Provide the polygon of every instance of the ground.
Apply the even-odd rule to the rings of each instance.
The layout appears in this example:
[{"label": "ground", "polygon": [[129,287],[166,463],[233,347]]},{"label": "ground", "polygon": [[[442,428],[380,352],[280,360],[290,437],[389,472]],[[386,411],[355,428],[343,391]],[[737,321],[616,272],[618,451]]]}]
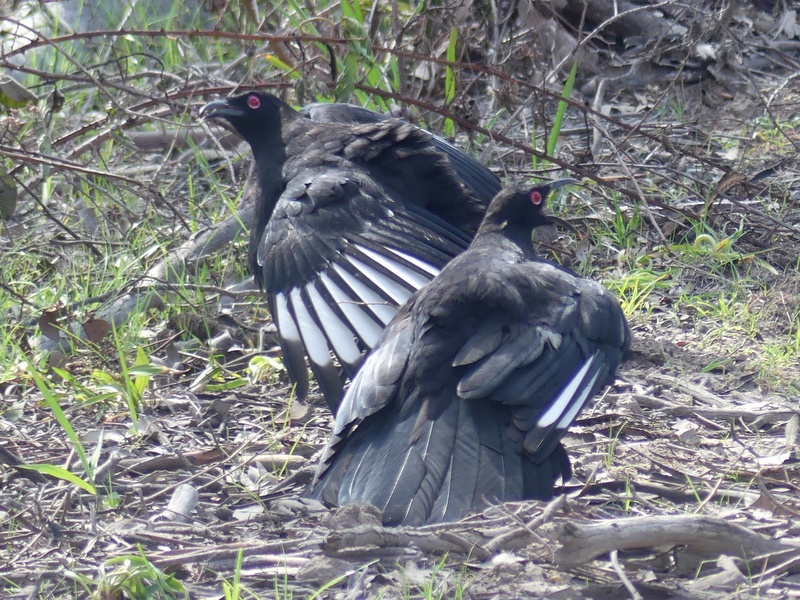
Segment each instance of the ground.
[{"label": "ground", "polygon": [[[701,3],[706,21],[667,2],[650,16],[658,23],[695,24],[651,43],[638,42],[612,19],[576,50],[577,25],[566,8],[558,22],[540,4],[472,5],[374,10],[345,3],[259,12],[247,2],[158,23],[144,10],[130,12],[124,32],[87,21],[61,37],[46,14],[31,13],[29,22],[47,41],[16,25],[0,63],[41,100],[17,105],[2,98],[0,237],[5,256],[0,280],[0,463],[0,588],[5,598],[293,598],[785,598],[800,595],[800,548],[797,447],[800,436],[800,184],[797,177],[800,109],[796,14],[755,2],[717,13],[714,3]],[[577,230],[547,230],[537,237],[541,252],[608,286],[620,299],[633,329],[633,349],[616,382],[580,417],[565,440],[576,472],[552,503],[512,502],[450,525],[387,529],[370,507],[331,510],[301,497],[330,429],[330,415],[315,392],[306,405],[293,401],[263,298],[246,283],[246,229],[252,197],[247,148],[193,118],[202,102],[235,90],[232,81],[269,86],[296,103],[338,98],[397,113],[445,135],[492,167],[504,180],[572,175],[583,182],[548,207]],[[582,58],[562,119],[557,102],[571,84],[569,48]]]}]

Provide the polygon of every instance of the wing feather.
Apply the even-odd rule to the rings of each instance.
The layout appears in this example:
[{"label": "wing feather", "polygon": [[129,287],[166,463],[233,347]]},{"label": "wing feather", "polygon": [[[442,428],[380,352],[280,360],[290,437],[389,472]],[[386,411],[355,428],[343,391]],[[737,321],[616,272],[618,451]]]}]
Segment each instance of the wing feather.
[{"label": "wing feather", "polygon": [[358,337],[368,349],[376,344],[383,329],[383,325],[372,312],[365,307],[359,296],[359,301],[352,299],[357,296],[355,291],[344,283],[338,275],[330,270],[320,274],[319,280],[330,295],[335,305],[343,314]]}]

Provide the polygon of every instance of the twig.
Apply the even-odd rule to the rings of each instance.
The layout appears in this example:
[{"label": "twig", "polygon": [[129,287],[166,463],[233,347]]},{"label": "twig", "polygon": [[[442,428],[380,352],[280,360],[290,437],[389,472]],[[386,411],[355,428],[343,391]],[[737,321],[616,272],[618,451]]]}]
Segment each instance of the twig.
[{"label": "twig", "polygon": [[643,598],[635,588],[625,573],[618,560],[618,550],[614,549],[610,554],[610,561],[613,568],[620,580],[627,590],[633,600],[643,600]]},{"label": "twig", "polygon": [[[252,221],[253,206],[242,209],[221,223],[210,228],[172,251],[166,258],[152,266],[140,279],[130,291],[117,296],[114,301],[95,312],[95,318],[104,320],[118,327],[127,320],[129,315],[135,310],[146,311],[152,308],[160,308],[163,304],[163,297],[156,293],[158,287],[166,285],[182,276],[188,267],[232,240],[244,229],[243,223]],[[51,351],[57,348],[67,352],[68,345],[66,341],[52,340],[44,335],[40,340],[41,350]],[[85,339],[87,334],[83,327],[78,327],[72,332],[81,339]]]},{"label": "twig", "polygon": [[[56,216],[29,187],[21,181],[15,177],[17,181],[35,201],[42,210],[44,214],[60,228],[76,240],[80,240],[81,239],[77,232],[73,230]],[[97,249],[93,243],[87,243],[86,245],[95,257],[101,260],[104,258],[101,252]],[[0,148],[0,154],[4,153],[1,146]]]},{"label": "twig", "polygon": [[563,506],[566,501],[566,496],[559,496],[548,504],[543,512],[528,523],[520,526],[514,527],[510,530],[498,535],[483,545],[488,555],[492,555],[502,548],[506,547],[510,541],[523,537],[530,536],[536,537],[544,544],[549,546],[546,541],[535,532],[539,527],[551,519],[559,509]]},{"label": "twig", "polygon": [[683,379],[665,374],[657,373],[648,374],[648,380],[665,385],[673,387],[692,396],[694,399],[716,407],[723,407],[728,405],[722,398],[697,385],[688,382]]}]

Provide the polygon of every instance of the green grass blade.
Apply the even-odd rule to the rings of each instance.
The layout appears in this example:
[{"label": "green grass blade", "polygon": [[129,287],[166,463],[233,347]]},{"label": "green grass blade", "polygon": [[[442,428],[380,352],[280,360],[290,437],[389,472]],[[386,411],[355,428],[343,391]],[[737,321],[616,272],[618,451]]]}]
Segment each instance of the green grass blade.
[{"label": "green grass blade", "polygon": [[[456,93],[456,78],[452,67],[447,65],[445,71],[445,105],[449,106],[455,97]],[[451,30],[446,56],[449,62],[454,63],[457,55],[458,31],[454,26]],[[455,125],[452,119],[447,118],[444,124],[444,134],[452,138],[455,134]]]},{"label": "green grass blade", "polygon": [[80,460],[86,474],[92,479],[93,476],[87,456],[78,436],[58,402],[52,391],[40,374],[36,370],[31,370],[31,374],[37,386],[42,393],[46,404],[48,405],[56,420],[64,431],[68,438],[72,443]]},{"label": "green grass blade", "polygon": [[364,25],[364,17],[359,3],[357,2],[351,3],[346,0],[341,0],[340,3],[343,17],[352,19],[360,24]]},{"label": "green grass blade", "polygon": [[[553,156],[560,133],[562,129],[564,117],[568,104],[565,100],[561,100],[558,105],[552,128],[547,142],[546,153],[549,156]],[[577,72],[578,63],[575,61],[566,80],[562,94],[562,99],[567,99],[570,97],[574,84]]]},{"label": "green grass blade", "polygon": [[268,63],[269,63],[284,73],[289,77],[296,80],[301,78],[300,72],[294,67],[286,63],[272,53],[265,56]]},{"label": "green grass blade", "polygon": [[27,465],[20,465],[20,468],[31,470],[58,478],[73,484],[93,495],[97,494],[96,489],[92,484],[77,476],[65,469],[54,465],[46,464],[31,464]]}]

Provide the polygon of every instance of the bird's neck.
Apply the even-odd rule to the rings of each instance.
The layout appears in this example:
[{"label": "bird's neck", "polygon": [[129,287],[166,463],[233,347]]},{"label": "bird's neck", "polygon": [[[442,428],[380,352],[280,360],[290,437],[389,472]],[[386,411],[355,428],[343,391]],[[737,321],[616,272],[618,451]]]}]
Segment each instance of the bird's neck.
[{"label": "bird's neck", "polygon": [[253,148],[253,152],[256,164],[258,181],[262,192],[262,196],[272,198],[272,205],[270,209],[273,208],[278,196],[282,193],[285,183],[283,180],[283,167],[286,160],[285,147],[282,140],[270,145],[264,144],[259,147]]},{"label": "bird's neck", "polygon": [[256,200],[254,219],[250,234],[250,257],[251,267],[258,280],[260,276],[260,269],[256,259],[256,254],[262,234],[284,189],[285,185],[283,178],[283,167],[286,160],[285,148],[281,139],[278,143],[262,144],[253,148],[259,187],[259,194]]},{"label": "bird's neck", "polygon": [[519,252],[520,256],[528,260],[533,260],[536,256],[532,240],[532,226],[525,224],[511,223],[504,221],[485,220],[479,229],[472,243],[472,247],[483,247],[497,249],[501,248]]}]

